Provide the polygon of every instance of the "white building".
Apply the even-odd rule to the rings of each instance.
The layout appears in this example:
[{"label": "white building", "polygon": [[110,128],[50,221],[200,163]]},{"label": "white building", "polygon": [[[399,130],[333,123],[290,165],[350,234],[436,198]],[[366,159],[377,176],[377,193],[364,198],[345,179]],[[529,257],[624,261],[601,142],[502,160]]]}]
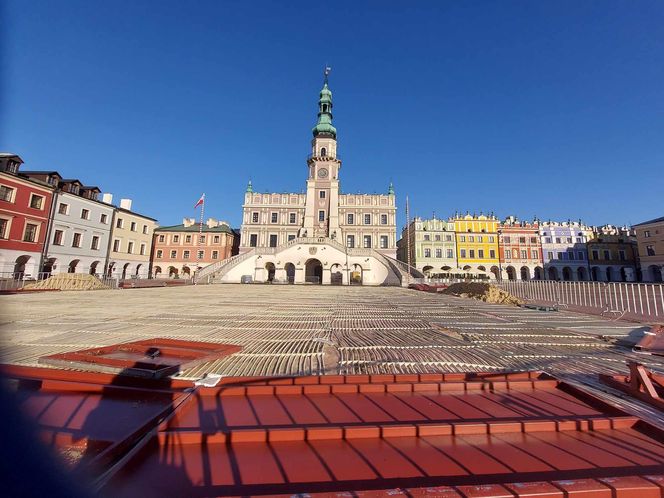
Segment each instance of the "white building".
[{"label": "white building", "polygon": [[342,162],[337,154],[337,134],[332,122],[332,94],[326,81],[320,93],[317,125],[313,129],[312,151],[307,161],[306,193],[255,193],[250,182],[245,194],[239,255],[225,262],[216,263],[200,271],[197,278],[220,282],[263,281],[334,284],[361,283],[367,285],[400,285],[406,282],[405,264],[396,260],[396,207],[394,191],[391,184],[386,194],[343,194],[340,190],[340,171]]}]

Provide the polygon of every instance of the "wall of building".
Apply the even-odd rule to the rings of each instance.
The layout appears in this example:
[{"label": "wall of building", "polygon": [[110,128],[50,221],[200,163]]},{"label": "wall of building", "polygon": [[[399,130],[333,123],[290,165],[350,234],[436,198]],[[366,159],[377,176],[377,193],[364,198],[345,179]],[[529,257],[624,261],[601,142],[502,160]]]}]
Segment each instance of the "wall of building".
[{"label": "wall of building", "polygon": [[520,280],[543,279],[543,273],[542,250],[538,223],[520,222],[513,219],[504,222],[499,225],[499,255],[502,274],[503,278],[511,280]]},{"label": "wall of building", "polygon": [[142,278],[147,278],[149,274],[149,268],[151,248],[156,221],[152,219],[122,208],[116,208],[112,229],[107,274],[123,278],[134,276]]},{"label": "wall of building", "polygon": [[638,248],[638,255],[640,262],[641,275],[644,281],[655,282],[662,282],[664,279],[664,217],[652,221],[639,224],[634,227]]},{"label": "wall of building", "polygon": [[454,222],[456,242],[458,266],[463,269],[479,270],[496,275],[499,270],[498,241],[498,221],[495,217],[482,215],[477,216],[469,215],[453,217],[450,221]]}]

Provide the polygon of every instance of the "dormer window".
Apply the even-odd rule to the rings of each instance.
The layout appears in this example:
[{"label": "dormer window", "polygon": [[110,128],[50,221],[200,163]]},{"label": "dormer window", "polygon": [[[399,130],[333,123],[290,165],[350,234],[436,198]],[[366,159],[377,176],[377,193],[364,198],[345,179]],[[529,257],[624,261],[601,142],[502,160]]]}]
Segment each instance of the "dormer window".
[{"label": "dormer window", "polygon": [[14,161],[9,161],[7,165],[7,172],[12,173],[14,174],[18,172],[18,167],[19,163]]}]

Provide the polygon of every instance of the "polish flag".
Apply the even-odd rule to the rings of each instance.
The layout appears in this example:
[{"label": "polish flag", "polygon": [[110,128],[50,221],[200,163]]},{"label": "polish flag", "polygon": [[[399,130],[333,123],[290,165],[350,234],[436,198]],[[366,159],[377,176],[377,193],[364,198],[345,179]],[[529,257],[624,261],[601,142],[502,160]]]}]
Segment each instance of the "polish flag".
[{"label": "polish flag", "polygon": [[195,204],[194,208],[195,210],[198,206],[203,204],[205,199],[205,194],[202,194],[202,195],[196,204]]}]

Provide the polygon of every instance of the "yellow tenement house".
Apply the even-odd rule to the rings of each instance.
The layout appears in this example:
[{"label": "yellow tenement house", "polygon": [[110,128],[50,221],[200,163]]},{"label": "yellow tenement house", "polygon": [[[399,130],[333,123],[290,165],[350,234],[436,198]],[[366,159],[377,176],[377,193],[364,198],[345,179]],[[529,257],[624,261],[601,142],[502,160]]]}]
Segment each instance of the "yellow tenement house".
[{"label": "yellow tenement house", "polygon": [[494,215],[471,215],[467,213],[466,215],[456,215],[449,220],[454,223],[458,268],[473,275],[489,277],[496,280],[500,272],[498,245],[498,231],[499,221]]}]

